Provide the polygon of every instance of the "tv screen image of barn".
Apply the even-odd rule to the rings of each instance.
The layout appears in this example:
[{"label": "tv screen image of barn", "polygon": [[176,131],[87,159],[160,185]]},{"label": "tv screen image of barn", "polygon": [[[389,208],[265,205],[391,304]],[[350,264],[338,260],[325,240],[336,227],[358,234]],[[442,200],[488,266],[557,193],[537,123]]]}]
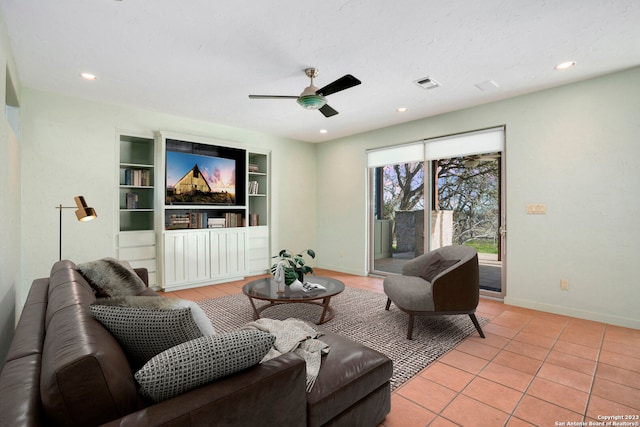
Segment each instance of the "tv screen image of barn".
[{"label": "tv screen image of barn", "polygon": [[166,204],[223,205],[236,205],[236,161],[233,159],[179,152],[167,151],[166,156]]}]

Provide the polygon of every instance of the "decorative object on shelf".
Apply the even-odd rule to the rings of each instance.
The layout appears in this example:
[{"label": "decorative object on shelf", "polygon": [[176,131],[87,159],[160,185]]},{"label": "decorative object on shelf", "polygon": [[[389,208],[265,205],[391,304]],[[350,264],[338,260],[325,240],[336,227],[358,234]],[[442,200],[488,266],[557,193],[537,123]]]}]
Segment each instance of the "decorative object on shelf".
[{"label": "decorative object on shelf", "polygon": [[279,266],[281,265],[284,272],[285,284],[289,286],[295,281],[297,280],[304,284],[304,274],[313,274],[313,269],[307,265],[303,257],[305,254],[314,259],[315,257],[315,251],[311,249],[307,249],[295,255],[293,255],[288,249],[282,249],[278,255],[271,257],[274,258],[279,258],[278,262],[272,265],[271,269],[271,273],[275,275]]},{"label": "decorative object on shelf", "polygon": [[257,181],[250,181],[248,187],[248,194],[252,195],[256,195],[259,194],[259,182]]},{"label": "decorative object on shelf", "polygon": [[74,198],[76,202],[76,207],[70,206],[63,206],[61,204],[55,208],[59,210],[59,260],[63,259],[62,258],[62,209],[72,209],[77,207],[77,210],[75,212],[77,219],[82,222],[93,220],[97,217],[96,211],[92,207],[88,207],[86,202],[83,196],[77,196]]}]

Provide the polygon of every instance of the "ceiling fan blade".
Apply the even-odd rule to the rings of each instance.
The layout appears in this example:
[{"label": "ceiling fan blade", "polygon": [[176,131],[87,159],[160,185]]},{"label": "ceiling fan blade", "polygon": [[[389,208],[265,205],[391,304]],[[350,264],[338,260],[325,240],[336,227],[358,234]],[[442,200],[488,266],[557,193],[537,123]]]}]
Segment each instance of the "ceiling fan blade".
[{"label": "ceiling fan blade", "polygon": [[348,74],[331,83],[316,91],[316,94],[326,96],[352,87],[361,84],[361,81],[349,74]]},{"label": "ceiling fan blade", "polygon": [[294,96],[274,95],[249,95],[249,98],[254,99],[297,99],[298,97],[299,96]]},{"label": "ceiling fan blade", "polygon": [[326,104],[318,110],[326,117],[330,117],[338,114],[338,112],[327,104]]}]

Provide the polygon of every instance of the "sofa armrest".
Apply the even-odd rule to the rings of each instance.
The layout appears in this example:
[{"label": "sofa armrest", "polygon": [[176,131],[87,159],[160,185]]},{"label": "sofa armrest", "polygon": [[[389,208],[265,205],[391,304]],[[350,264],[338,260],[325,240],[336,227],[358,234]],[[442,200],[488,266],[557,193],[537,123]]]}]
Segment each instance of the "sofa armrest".
[{"label": "sofa armrest", "polygon": [[136,273],[141,279],[148,288],[149,285],[148,276],[148,272],[147,268],[134,268],[134,270]]},{"label": "sofa armrest", "polygon": [[306,376],[305,360],[292,353],[288,353],[256,366],[130,414],[106,424],[103,426],[176,425],[192,426],[199,425],[234,426],[267,425],[306,425],[306,416],[307,395],[305,390]]}]

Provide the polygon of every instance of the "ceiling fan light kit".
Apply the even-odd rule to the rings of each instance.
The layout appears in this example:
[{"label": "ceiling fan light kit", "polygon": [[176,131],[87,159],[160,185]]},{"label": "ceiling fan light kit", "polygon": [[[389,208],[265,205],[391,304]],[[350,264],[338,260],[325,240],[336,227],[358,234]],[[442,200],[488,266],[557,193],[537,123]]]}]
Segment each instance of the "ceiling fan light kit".
[{"label": "ceiling fan light kit", "polygon": [[322,107],[327,103],[326,98],[320,95],[303,95],[297,98],[297,103],[303,107],[303,108],[312,110],[316,109],[320,109]]},{"label": "ceiling fan light kit", "polygon": [[306,68],[305,73],[310,79],[310,84],[299,96],[277,95],[248,95],[252,99],[296,99],[297,103],[305,109],[314,110],[318,110],[326,117],[330,117],[338,114],[338,112],[327,104],[326,96],[361,84],[361,81],[349,74],[348,74],[319,89],[313,85],[313,80],[318,74],[318,68]]}]

